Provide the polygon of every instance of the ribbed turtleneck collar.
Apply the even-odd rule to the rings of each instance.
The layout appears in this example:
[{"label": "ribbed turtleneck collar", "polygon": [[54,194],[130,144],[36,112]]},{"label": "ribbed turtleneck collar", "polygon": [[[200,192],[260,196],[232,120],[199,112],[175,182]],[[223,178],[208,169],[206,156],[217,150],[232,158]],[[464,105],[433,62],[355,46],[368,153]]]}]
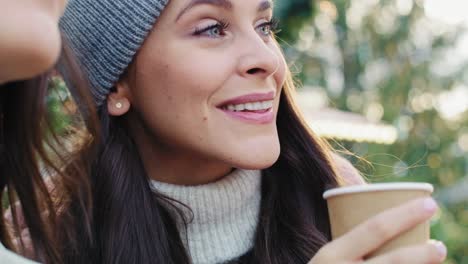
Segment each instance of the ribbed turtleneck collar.
[{"label": "ribbed turtleneck collar", "polygon": [[187,219],[193,218],[185,231],[180,222],[178,223],[182,238],[187,237],[188,241],[185,241],[185,246],[189,251],[194,264],[205,264],[222,263],[243,255],[252,249],[255,232],[259,218],[261,194],[261,171],[236,169],[218,181],[204,185],[192,186],[184,186],[165,183],[152,180],[151,185],[153,189],[188,206],[192,210],[193,216],[182,208]]}]

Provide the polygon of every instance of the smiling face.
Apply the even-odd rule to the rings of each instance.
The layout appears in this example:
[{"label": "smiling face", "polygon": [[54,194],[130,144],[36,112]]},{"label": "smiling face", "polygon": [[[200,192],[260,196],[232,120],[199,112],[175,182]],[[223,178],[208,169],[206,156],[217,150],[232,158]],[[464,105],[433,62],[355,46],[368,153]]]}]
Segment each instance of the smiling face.
[{"label": "smiling face", "polygon": [[152,178],[174,183],[195,184],[215,180],[233,168],[262,169],[271,166],[278,158],[280,149],[276,125],[276,118],[281,90],[285,79],[285,63],[281,52],[272,35],[272,3],[264,0],[171,0],[148,37],[127,74],[117,85],[118,92],[109,96],[108,107],[111,113],[118,115],[125,112],[126,107],[115,107],[118,102],[130,103],[130,128],[137,143],[146,168]]},{"label": "smiling face", "polygon": [[60,52],[61,44],[60,36],[58,28],[58,21],[64,10],[66,2],[65,0],[0,0],[0,69],[0,83],[13,80],[30,78],[47,70],[54,65]]}]

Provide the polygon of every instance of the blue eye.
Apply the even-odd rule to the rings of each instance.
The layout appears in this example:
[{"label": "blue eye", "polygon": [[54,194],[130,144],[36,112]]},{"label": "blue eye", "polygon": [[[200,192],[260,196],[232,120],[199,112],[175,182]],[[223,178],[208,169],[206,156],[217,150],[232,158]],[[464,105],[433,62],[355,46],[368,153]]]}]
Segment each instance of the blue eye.
[{"label": "blue eye", "polygon": [[218,23],[199,29],[197,28],[193,34],[193,35],[198,36],[205,36],[213,38],[221,37],[225,35],[225,30],[228,28],[229,24],[224,22],[216,22]]},{"label": "blue eye", "polygon": [[272,18],[270,21],[263,23],[257,27],[257,28],[263,36],[269,36],[275,33],[279,32],[278,27],[279,22],[278,21],[277,19]]},{"label": "blue eye", "polygon": [[[202,28],[196,28],[192,35],[197,36],[203,36],[211,38],[218,38],[222,37],[226,35],[226,31],[230,25],[227,23],[222,21]],[[264,37],[268,37],[275,33],[279,32],[278,29],[278,20],[273,18],[269,21],[263,23],[256,27],[256,30]]]}]

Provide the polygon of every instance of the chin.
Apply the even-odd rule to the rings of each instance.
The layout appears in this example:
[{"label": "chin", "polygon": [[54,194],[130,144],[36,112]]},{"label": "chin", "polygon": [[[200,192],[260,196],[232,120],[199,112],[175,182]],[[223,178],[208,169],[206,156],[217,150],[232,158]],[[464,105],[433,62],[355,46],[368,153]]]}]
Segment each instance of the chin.
[{"label": "chin", "polygon": [[239,159],[235,161],[235,164],[233,164],[233,167],[241,169],[254,170],[261,170],[266,169],[272,166],[278,160],[280,153],[280,147],[278,143],[273,146],[268,146],[268,148],[257,148],[258,151],[253,151],[246,153],[242,155],[238,155]]}]

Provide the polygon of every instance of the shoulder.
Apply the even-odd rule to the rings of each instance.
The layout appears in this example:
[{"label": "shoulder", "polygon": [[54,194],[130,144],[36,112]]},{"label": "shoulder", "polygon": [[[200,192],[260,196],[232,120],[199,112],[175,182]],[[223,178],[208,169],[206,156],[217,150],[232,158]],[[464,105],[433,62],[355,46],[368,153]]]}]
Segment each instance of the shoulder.
[{"label": "shoulder", "polygon": [[331,156],[338,175],[342,181],[344,185],[355,185],[366,184],[365,180],[364,179],[358,170],[346,159],[340,156],[339,154],[332,152]]}]

